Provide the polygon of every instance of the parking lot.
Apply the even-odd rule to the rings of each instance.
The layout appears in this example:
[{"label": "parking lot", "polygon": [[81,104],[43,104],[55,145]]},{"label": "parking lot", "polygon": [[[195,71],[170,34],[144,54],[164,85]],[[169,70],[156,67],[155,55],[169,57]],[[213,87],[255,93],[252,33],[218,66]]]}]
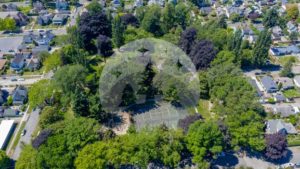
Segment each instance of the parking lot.
[{"label": "parking lot", "polygon": [[6,53],[11,51],[12,50],[17,51],[18,46],[22,43],[22,39],[24,39],[20,36],[18,37],[4,37],[0,38],[0,51]]}]

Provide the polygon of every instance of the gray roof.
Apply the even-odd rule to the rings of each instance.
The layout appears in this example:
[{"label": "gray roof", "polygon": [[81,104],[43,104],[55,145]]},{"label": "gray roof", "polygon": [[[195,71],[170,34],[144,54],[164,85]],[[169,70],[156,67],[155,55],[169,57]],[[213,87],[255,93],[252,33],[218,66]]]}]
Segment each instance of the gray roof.
[{"label": "gray roof", "polygon": [[283,122],[284,121],[280,119],[277,119],[273,120],[268,120],[267,124],[267,128],[266,130],[267,134],[273,134],[279,132],[285,132],[289,134],[297,134],[297,130],[295,128],[291,123],[287,123]]},{"label": "gray roof", "polygon": [[267,90],[271,90],[278,89],[278,86],[277,85],[270,76],[265,76],[261,78],[261,82],[265,89]]},{"label": "gray roof", "polygon": [[289,105],[287,106],[278,106],[274,107],[274,112],[275,114],[279,114],[283,117],[287,117],[291,115],[295,115],[296,113],[293,107]]},{"label": "gray roof", "polygon": [[276,101],[278,102],[282,102],[286,101],[286,100],[285,96],[281,93],[277,93],[275,96]]},{"label": "gray roof", "polygon": [[294,45],[289,45],[291,46],[277,47],[271,47],[271,49],[270,49],[274,55],[278,56],[283,55],[298,54],[300,53],[300,51],[299,47]]},{"label": "gray roof", "polygon": [[255,80],[253,79],[249,79],[249,82],[252,87],[254,87],[257,92],[257,94],[260,98],[263,94],[260,90]]}]

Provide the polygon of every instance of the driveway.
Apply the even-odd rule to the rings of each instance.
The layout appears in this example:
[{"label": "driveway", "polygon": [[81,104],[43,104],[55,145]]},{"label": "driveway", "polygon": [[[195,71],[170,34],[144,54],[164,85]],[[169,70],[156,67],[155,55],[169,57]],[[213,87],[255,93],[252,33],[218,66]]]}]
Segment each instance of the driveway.
[{"label": "driveway", "polygon": [[26,134],[20,138],[19,143],[18,143],[16,148],[12,156],[12,159],[17,160],[19,157],[22,150],[22,143],[29,144],[31,143],[31,137],[36,128],[38,124],[39,115],[40,111],[41,110],[37,109],[33,111],[32,111],[28,118],[27,122],[24,129],[26,130]]}]

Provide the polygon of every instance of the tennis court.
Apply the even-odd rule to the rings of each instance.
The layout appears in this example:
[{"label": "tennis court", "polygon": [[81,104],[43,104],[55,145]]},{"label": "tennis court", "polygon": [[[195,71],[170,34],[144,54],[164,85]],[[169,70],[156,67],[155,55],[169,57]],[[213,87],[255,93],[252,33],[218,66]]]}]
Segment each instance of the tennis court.
[{"label": "tennis court", "polygon": [[164,102],[162,103],[157,103],[140,107],[136,110],[134,111],[133,116],[133,117],[137,130],[139,130],[146,127],[153,127],[158,126],[162,124],[164,124],[170,128],[177,128],[177,126],[178,120],[183,118],[188,115],[187,111],[184,109],[180,107],[176,107],[169,103]]}]

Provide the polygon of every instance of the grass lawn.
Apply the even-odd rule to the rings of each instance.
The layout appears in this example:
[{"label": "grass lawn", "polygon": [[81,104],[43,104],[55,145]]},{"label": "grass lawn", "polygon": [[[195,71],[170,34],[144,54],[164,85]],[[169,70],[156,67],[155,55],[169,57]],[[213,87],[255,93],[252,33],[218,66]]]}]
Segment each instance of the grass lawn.
[{"label": "grass lawn", "polygon": [[290,135],[287,137],[288,145],[289,146],[300,146],[300,135]]},{"label": "grass lawn", "polygon": [[200,115],[201,113],[201,116],[205,119],[211,119],[212,117],[211,118],[211,113],[209,109],[209,100],[206,100],[200,99],[199,104],[198,102],[198,106],[197,108]]},{"label": "grass lawn", "polygon": [[284,96],[288,98],[300,97],[300,93],[298,89],[291,89],[283,91]]},{"label": "grass lawn", "polygon": [[278,57],[278,60],[280,65],[284,65],[289,59],[291,59],[296,63],[299,61],[297,57],[293,56],[281,56],[283,57]]}]

